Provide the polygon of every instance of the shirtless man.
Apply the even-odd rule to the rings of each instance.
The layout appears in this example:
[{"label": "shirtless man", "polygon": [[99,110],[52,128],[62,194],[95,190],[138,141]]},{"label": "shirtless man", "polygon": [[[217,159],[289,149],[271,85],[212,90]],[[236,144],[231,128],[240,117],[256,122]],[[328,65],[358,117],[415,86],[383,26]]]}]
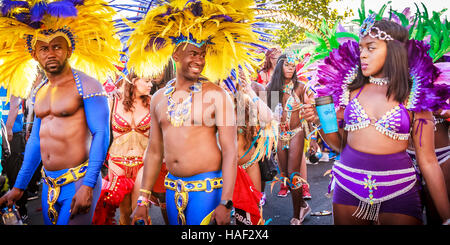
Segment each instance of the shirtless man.
[{"label": "shirtless man", "polygon": [[215,84],[205,81],[200,84],[198,92],[193,92],[192,104],[187,104],[191,108],[186,119],[179,127],[174,126],[168,119],[168,99],[171,95],[168,90],[172,85],[176,92],[172,95],[175,102],[184,101],[189,96],[187,92],[199,81],[204,80],[200,75],[205,65],[206,44],[200,47],[186,42],[177,47],[172,56],[177,65],[176,78],[173,83],[169,82],[165,89],[161,89],[152,97],[151,108],[151,118],[150,141],[144,159],[144,169],[140,197],[133,216],[133,223],[138,220],[143,220],[147,224],[148,208],[145,204],[156,180],[164,157],[169,173],[165,181],[167,210],[170,224],[181,224],[194,225],[214,223],[221,225],[230,223],[230,216],[237,164],[237,146],[235,118],[232,101],[227,92]]},{"label": "shirtless man", "polygon": [[26,146],[24,161],[13,189],[0,198],[0,205],[6,203],[10,206],[21,197],[38,165],[41,159],[43,163],[42,173],[46,184],[43,186],[42,205],[45,224],[90,224],[95,206],[100,194],[101,183],[100,168],[106,156],[107,148],[109,144],[109,113],[106,94],[98,81],[78,71],[72,70],[68,62],[73,50],[65,38],[59,35],[47,43],[38,39],[32,51],[32,56],[41,66],[44,70],[48,79],[39,85],[33,93],[35,118],[31,134]]}]

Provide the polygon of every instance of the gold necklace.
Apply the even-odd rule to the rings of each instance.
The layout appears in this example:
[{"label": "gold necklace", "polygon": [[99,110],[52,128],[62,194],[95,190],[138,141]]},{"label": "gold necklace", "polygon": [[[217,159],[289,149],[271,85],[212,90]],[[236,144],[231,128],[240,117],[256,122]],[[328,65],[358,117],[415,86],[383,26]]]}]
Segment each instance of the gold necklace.
[{"label": "gold necklace", "polygon": [[202,82],[197,82],[190,86],[189,89],[190,92],[188,97],[186,98],[180,103],[175,102],[172,96],[175,90],[174,84],[176,80],[174,79],[167,83],[164,95],[168,97],[168,107],[167,114],[169,122],[175,127],[179,127],[183,125],[186,120],[190,117],[193,93],[199,92],[202,88]]}]

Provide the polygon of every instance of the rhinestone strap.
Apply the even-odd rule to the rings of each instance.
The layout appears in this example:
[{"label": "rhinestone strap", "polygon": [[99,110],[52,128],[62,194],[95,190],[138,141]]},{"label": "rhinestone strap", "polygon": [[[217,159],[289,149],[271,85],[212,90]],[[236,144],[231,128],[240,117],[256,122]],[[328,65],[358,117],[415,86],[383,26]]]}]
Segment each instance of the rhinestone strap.
[{"label": "rhinestone strap", "polygon": [[[385,196],[382,198],[375,198],[371,200],[373,203],[380,203],[384,201],[389,200],[396,197],[401,195],[407,192],[413,188],[416,183],[416,180],[406,187],[400,190],[389,195]],[[346,191],[351,194],[355,197],[361,201],[365,202],[369,202],[370,200],[369,198],[362,197],[357,194],[338,181],[337,178],[334,178],[334,181],[342,188]]]},{"label": "rhinestone strap", "polygon": [[[376,186],[391,186],[401,184],[416,179],[416,176],[414,175],[410,175],[412,176],[405,177],[397,180],[391,181],[380,182],[376,182]],[[343,173],[339,170],[335,168],[333,168],[333,170],[336,174],[337,173],[345,179],[350,181],[356,184],[362,185],[366,185],[366,182],[353,178]]]},{"label": "rhinestone strap", "polygon": [[415,173],[415,169],[412,167],[405,169],[394,170],[382,171],[374,171],[358,169],[353,168],[343,165],[340,161],[336,161],[335,160],[334,165],[345,170],[355,173],[363,174],[380,176],[384,176],[400,174]]}]

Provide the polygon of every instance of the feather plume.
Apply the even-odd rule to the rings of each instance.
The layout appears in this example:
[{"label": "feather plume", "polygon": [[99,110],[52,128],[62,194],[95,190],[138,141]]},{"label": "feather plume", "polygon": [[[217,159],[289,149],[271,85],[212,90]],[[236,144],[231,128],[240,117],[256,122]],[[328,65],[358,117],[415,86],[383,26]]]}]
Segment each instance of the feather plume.
[{"label": "feather plume", "polygon": [[182,0],[167,1],[164,5],[152,7],[142,20],[129,27],[134,29],[129,38],[127,43],[129,55],[128,66],[133,68],[138,76],[153,76],[161,73],[169,60],[175,48],[179,43],[188,41],[200,45],[205,42],[208,46],[206,57],[206,63],[202,75],[215,83],[228,78],[232,69],[237,70],[239,66],[244,67],[250,67],[258,65],[252,55],[256,49],[254,45],[262,45],[258,33],[253,32],[252,24],[254,23],[253,1],[246,0],[237,2],[233,1],[213,0],[209,1],[205,0],[190,1]]},{"label": "feather plume", "polygon": [[[100,81],[104,81],[109,77],[114,77],[116,69],[114,65],[121,65],[119,51],[121,46],[119,38],[115,34],[115,30],[112,20],[116,12],[102,0],[80,0],[74,8],[74,2],[66,1],[47,3],[47,7],[53,5],[55,11],[51,10],[42,16],[39,23],[30,23],[31,12],[29,8],[40,5],[45,5],[40,1],[29,1],[28,10],[23,22],[16,17],[4,16],[0,17],[0,67],[0,85],[8,89],[10,94],[24,98],[28,96],[35,78],[37,69],[37,63],[30,54],[33,45],[32,41],[38,35],[43,35],[50,30],[61,30],[76,46],[69,61],[72,68],[82,71]],[[71,10],[61,8],[71,6]],[[64,16],[72,16],[68,18]]]}]

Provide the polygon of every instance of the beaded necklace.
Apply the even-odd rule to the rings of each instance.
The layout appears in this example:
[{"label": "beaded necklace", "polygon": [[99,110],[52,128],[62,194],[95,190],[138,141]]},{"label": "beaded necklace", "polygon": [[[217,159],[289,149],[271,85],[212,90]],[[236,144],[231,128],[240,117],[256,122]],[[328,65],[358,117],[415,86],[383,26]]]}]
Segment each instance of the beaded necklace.
[{"label": "beaded necklace", "polygon": [[292,91],[294,87],[294,83],[293,82],[289,82],[289,83],[284,85],[283,88],[282,92],[285,93],[291,93],[291,91]]},{"label": "beaded necklace", "polygon": [[172,96],[175,90],[174,84],[176,80],[174,79],[169,81],[167,85],[165,90],[164,95],[168,97],[168,107],[167,114],[169,122],[175,127],[180,127],[190,116],[192,101],[193,93],[200,92],[202,88],[202,82],[197,82],[188,87],[190,92],[188,97],[186,98],[180,103],[175,102]]},{"label": "beaded necklace", "polygon": [[383,85],[387,85],[389,82],[388,78],[375,78],[371,76],[370,75],[369,81],[370,83],[382,86]]}]

